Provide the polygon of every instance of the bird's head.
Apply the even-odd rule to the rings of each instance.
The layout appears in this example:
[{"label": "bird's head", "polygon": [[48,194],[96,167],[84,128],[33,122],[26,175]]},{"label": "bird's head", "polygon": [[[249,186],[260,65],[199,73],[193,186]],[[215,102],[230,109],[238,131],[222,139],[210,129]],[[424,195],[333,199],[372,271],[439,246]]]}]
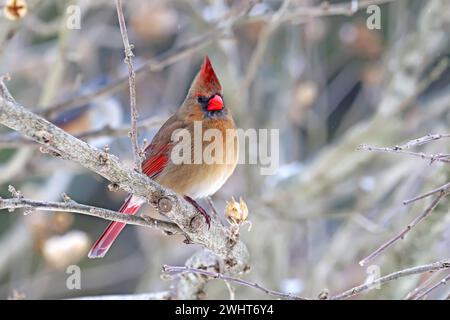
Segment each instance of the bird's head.
[{"label": "bird's head", "polygon": [[222,87],[215,73],[208,56],[206,56],[200,70],[193,81],[190,88],[184,104],[192,118],[216,118],[227,115],[227,112],[224,103],[222,91]]}]

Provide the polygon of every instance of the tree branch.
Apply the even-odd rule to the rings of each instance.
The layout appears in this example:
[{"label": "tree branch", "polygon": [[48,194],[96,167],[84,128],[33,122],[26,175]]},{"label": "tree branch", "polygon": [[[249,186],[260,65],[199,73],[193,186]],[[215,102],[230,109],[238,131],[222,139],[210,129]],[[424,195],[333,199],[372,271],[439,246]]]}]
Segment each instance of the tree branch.
[{"label": "tree branch", "polygon": [[361,145],[356,149],[366,151],[380,152],[391,153],[397,153],[409,155],[429,160],[432,162],[438,161],[439,162],[450,163],[450,154],[444,154],[430,155],[423,153],[409,151],[407,150],[415,146],[420,146],[428,143],[434,141],[439,140],[445,138],[450,138],[450,134],[430,134],[423,137],[411,140],[406,143],[402,145],[398,145],[394,147],[376,147],[364,144]]},{"label": "tree branch", "polygon": [[309,300],[309,299],[288,293],[278,292],[264,287],[255,282],[251,282],[238,278],[230,276],[225,275],[218,272],[213,272],[206,270],[184,266],[175,266],[163,265],[163,272],[174,274],[179,274],[192,273],[204,275],[211,278],[224,280],[236,283],[245,286],[257,289],[269,295],[284,298],[299,300]]},{"label": "tree branch", "polygon": [[[404,201],[403,204],[406,205],[421,199],[437,194],[437,195],[430,205],[398,234],[386,242],[368,256],[360,261],[359,264],[363,266],[381,253],[386,249],[396,242],[396,241],[405,237],[407,233],[430,214],[438,204],[441,199],[449,193],[450,187],[450,182],[440,187],[426,193]],[[423,159],[428,159],[432,161],[438,161],[450,163],[449,159],[450,155],[428,155],[421,153],[408,151],[406,150],[416,146],[420,146],[437,140],[450,137],[450,134],[428,134],[428,135],[408,141],[407,143],[393,147],[374,147],[363,144],[358,147],[359,150],[383,152],[396,153],[402,153],[420,157]]]},{"label": "tree branch", "polygon": [[447,275],[447,276],[426,290],[422,293],[417,296],[416,296],[415,300],[419,300],[424,298],[431,292],[437,288],[443,285],[446,285],[449,280],[450,282],[450,275]]},{"label": "tree branch", "polygon": [[406,155],[418,157],[422,159],[430,160],[431,163],[436,162],[450,163],[450,155],[448,154],[427,154],[420,152],[415,152],[398,149],[397,148],[397,147],[392,148],[390,147],[375,147],[366,145],[362,145],[358,147],[358,150],[371,151],[375,152],[396,153],[404,154]]},{"label": "tree branch", "polygon": [[173,223],[149,217],[128,215],[118,212],[102,208],[80,204],[72,200],[61,202],[39,201],[22,198],[0,199],[0,210],[7,209],[11,212],[16,209],[23,208],[27,210],[57,211],[79,213],[112,221],[123,222],[129,224],[154,228],[159,229],[168,234],[178,234],[183,233],[177,225]]},{"label": "tree branch", "polygon": [[332,300],[336,300],[347,299],[351,297],[373,289],[377,286],[407,276],[440,270],[441,269],[446,269],[450,268],[450,261],[449,259],[425,265],[413,267],[392,273],[382,277],[376,279],[370,283],[366,283],[348,290],[335,296],[331,297]]},{"label": "tree branch", "polygon": [[440,201],[446,194],[444,191],[440,191],[440,192],[426,209],[410,223],[399,233],[395,236],[386,242],[368,256],[360,261],[359,263],[362,267],[372,260],[400,239],[404,239],[407,234],[418,224],[423,220],[433,211]]},{"label": "tree branch", "polygon": [[407,200],[403,201],[403,205],[407,205],[411,203],[422,199],[430,196],[437,193],[445,192],[445,193],[449,192],[450,188],[450,183],[447,183],[447,184],[432,190],[426,193]]},{"label": "tree branch", "polygon": [[132,51],[132,46],[129,42],[125,20],[123,13],[122,4],[122,0],[116,0],[116,6],[120,29],[124,46],[125,60],[124,60],[128,67],[129,88],[130,98],[130,104],[131,126],[130,137],[131,141],[135,168],[138,172],[142,172],[142,166],[141,168],[142,159],[141,155],[142,153],[139,146],[138,141],[137,121],[138,115],[136,99],[136,95],[135,78],[136,77],[133,65],[133,59],[134,55]]}]

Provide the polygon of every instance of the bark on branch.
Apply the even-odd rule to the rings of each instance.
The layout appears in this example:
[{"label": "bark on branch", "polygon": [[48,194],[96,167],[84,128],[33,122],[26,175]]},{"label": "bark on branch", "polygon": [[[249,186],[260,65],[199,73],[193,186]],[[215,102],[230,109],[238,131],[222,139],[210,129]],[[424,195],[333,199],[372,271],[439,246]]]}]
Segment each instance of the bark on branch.
[{"label": "bark on branch", "polygon": [[371,290],[391,281],[404,277],[412,275],[421,274],[428,272],[438,271],[438,270],[450,268],[450,259],[440,261],[424,265],[412,267],[410,268],[394,272],[385,276],[376,279],[370,283],[365,283],[330,298],[333,300],[347,299],[351,297],[367,291]]},{"label": "bark on branch", "polygon": [[12,211],[16,209],[24,208],[26,210],[56,211],[79,213],[104,219],[112,221],[124,222],[124,223],[154,228],[159,229],[169,234],[178,234],[182,232],[176,224],[146,216],[136,216],[128,215],[118,212],[102,208],[80,204],[72,200],[64,202],[39,201],[21,198],[1,199],[0,197],[0,210],[5,209]]}]

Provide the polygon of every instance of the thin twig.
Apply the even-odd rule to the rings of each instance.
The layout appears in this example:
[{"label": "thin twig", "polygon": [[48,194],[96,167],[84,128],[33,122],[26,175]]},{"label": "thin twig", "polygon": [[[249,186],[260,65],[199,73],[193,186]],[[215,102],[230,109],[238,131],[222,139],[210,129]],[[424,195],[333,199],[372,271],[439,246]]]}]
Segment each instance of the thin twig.
[{"label": "thin twig", "polygon": [[376,257],[393,244],[400,239],[404,239],[407,233],[409,233],[413,228],[430,214],[438,204],[441,199],[447,194],[442,190],[435,198],[429,206],[418,216],[410,223],[399,233],[397,235],[386,242],[368,256],[360,261],[359,264],[362,266],[366,265],[370,261]]},{"label": "thin twig", "polygon": [[402,150],[411,148],[416,146],[420,146],[434,141],[439,140],[443,138],[450,138],[450,134],[428,134],[428,135],[418,138],[411,140],[404,144],[396,147],[398,149],[402,149]]},{"label": "thin twig", "polygon": [[[423,194],[403,202],[404,206],[416,201],[430,196],[436,194],[438,194],[431,204],[422,214],[417,217],[404,229],[396,236],[385,243],[368,256],[358,263],[362,266],[377,256],[387,248],[400,239],[403,239],[409,231],[429,215],[439,202],[443,196],[444,196],[450,191],[450,183],[447,184]],[[412,152],[407,150],[413,147],[422,145],[444,138],[449,138],[450,134],[430,134],[419,138],[411,140],[404,144],[393,147],[375,147],[367,145],[362,145],[358,147],[359,150],[374,151],[378,152],[401,153],[416,156],[433,161],[438,161],[450,163],[449,155],[427,155],[423,153]]]},{"label": "thin twig", "polygon": [[[373,152],[396,153],[408,155],[418,157],[422,159],[430,160],[431,163],[436,162],[450,163],[450,154],[435,154],[437,155],[430,154],[426,154],[422,152],[415,152],[403,150],[412,146],[407,144],[403,146],[387,147],[376,147],[363,144],[358,147],[357,150],[369,151]],[[423,144],[427,142],[423,142]]]},{"label": "thin twig", "polygon": [[450,274],[438,282],[434,285],[429,288],[421,294],[415,297],[415,300],[420,300],[426,297],[430,292],[443,285],[446,285],[449,280],[450,282]]},{"label": "thin twig", "polygon": [[[424,291],[434,282],[435,282],[438,277],[441,277],[441,272],[437,271],[439,272],[436,272],[423,282],[418,285],[412,290],[407,293],[404,298],[404,300],[414,300],[417,295]],[[440,271],[444,271],[446,270],[442,270]]]},{"label": "thin twig", "polygon": [[446,269],[450,268],[450,261],[449,259],[425,265],[413,267],[392,273],[382,277],[376,279],[370,283],[366,283],[355,287],[344,292],[331,297],[332,300],[336,300],[347,299],[351,297],[366,291],[372,290],[380,285],[384,284],[391,281],[407,276],[440,270],[441,269]]},{"label": "thin twig", "polygon": [[183,233],[177,225],[173,223],[145,216],[145,217],[129,215],[107,209],[80,204],[72,200],[64,202],[38,201],[24,198],[12,198],[10,199],[0,199],[0,210],[7,209],[10,213],[16,209],[23,208],[27,210],[35,209],[45,211],[57,211],[78,213],[113,221],[123,222],[129,224],[155,228],[163,231],[169,234],[181,234]]},{"label": "thin twig", "polygon": [[135,170],[142,173],[142,169],[141,165],[142,161],[141,156],[141,151],[138,143],[138,139],[137,120],[139,116],[137,111],[136,94],[136,86],[135,88],[136,76],[135,71],[133,65],[133,60],[134,55],[132,50],[132,46],[129,42],[125,20],[122,7],[122,0],[116,0],[116,4],[118,19],[124,47],[125,56],[125,60],[124,60],[128,67],[129,88],[130,100],[131,127],[130,136],[132,147],[134,162]]},{"label": "thin twig", "polygon": [[219,215],[219,214],[216,208],[213,200],[211,196],[208,196],[206,199],[211,209],[213,214],[218,221],[221,221]]},{"label": "thin twig", "polygon": [[450,183],[447,183],[447,184],[432,190],[428,192],[410,199],[403,201],[403,205],[407,205],[411,203],[425,198],[437,193],[442,192],[448,192],[450,189]]},{"label": "thin twig", "polygon": [[251,282],[238,278],[230,276],[225,275],[217,272],[212,272],[205,270],[184,266],[175,266],[163,265],[163,272],[175,274],[180,273],[193,273],[200,274],[216,279],[220,279],[226,281],[233,282],[245,286],[257,289],[269,295],[283,298],[299,300],[308,300],[310,299],[287,293],[279,292],[272,290],[266,288],[262,286],[255,282]]},{"label": "thin twig", "polygon": [[370,150],[373,149],[383,149],[380,151],[385,152],[395,152],[412,148],[413,147],[419,146],[445,138],[450,138],[450,134],[448,133],[446,134],[429,134],[425,136],[418,138],[410,140],[402,145],[398,145],[394,147],[381,148],[371,147],[373,146],[364,145],[364,144],[358,147],[358,149],[362,150],[373,151],[379,151],[377,150]]},{"label": "thin twig", "polygon": [[229,300],[235,300],[235,289],[233,288],[228,280],[224,280],[224,282],[226,286],[229,293]]},{"label": "thin twig", "polygon": [[259,66],[263,58],[269,41],[271,37],[274,32],[281,24],[281,19],[288,10],[288,8],[291,0],[284,0],[282,4],[278,10],[271,17],[267,24],[264,28],[260,33],[256,47],[253,52],[248,65],[247,71],[240,85],[241,92],[246,92],[251,84],[255,76]]}]

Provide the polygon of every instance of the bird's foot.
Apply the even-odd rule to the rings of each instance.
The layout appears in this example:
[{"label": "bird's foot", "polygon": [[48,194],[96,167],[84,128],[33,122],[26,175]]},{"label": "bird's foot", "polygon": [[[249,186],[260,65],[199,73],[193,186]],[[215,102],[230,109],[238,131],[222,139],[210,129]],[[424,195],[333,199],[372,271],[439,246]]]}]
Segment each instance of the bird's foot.
[{"label": "bird's foot", "polygon": [[199,205],[197,201],[190,197],[186,195],[185,194],[184,199],[190,203],[203,215],[205,219],[207,224],[208,224],[208,228],[210,228],[210,225],[211,219],[209,215],[202,206]]}]

